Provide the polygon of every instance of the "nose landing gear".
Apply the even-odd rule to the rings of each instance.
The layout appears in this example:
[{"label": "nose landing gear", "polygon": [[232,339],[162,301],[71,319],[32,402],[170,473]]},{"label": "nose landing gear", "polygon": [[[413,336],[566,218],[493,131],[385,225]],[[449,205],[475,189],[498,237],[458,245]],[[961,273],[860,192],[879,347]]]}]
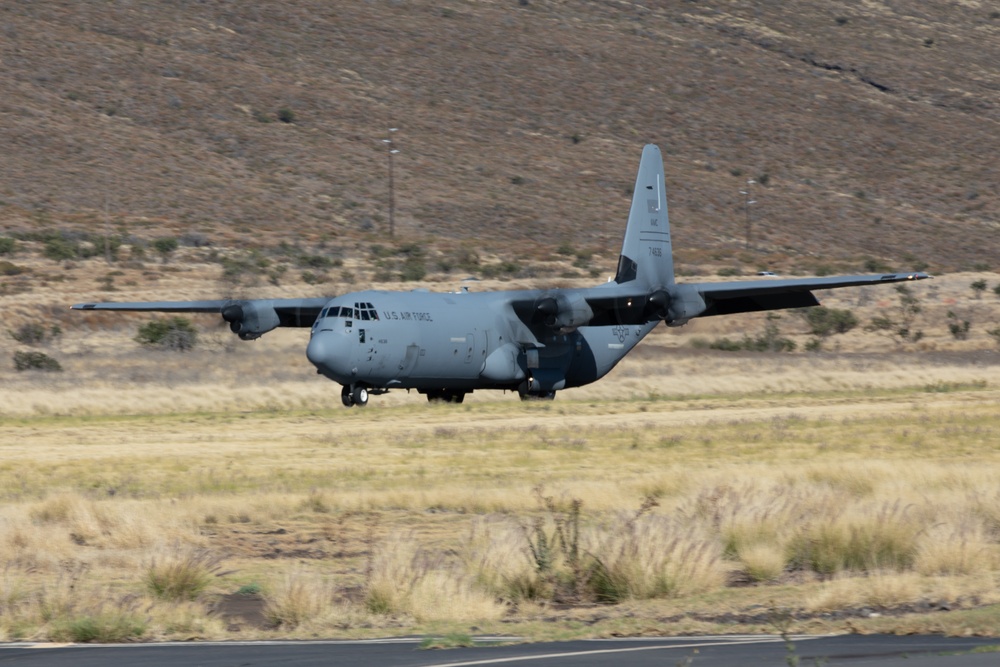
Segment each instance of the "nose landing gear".
[{"label": "nose landing gear", "polygon": [[362,385],[343,385],[341,394],[342,402],[345,407],[351,407],[356,406],[361,407],[365,407],[368,402],[369,393],[367,388]]}]

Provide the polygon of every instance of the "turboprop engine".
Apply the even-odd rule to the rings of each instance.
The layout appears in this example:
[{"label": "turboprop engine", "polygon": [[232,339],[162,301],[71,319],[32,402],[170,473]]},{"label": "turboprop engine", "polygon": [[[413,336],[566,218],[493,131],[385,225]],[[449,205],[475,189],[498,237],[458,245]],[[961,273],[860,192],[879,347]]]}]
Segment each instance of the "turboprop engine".
[{"label": "turboprop engine", "polygon": [[279,326],[281,320],[274,308],[267,301],[232,301],[223,306],[221,313],[224,320],[229,322],[231,331],[236,334],[243,340],[253,340],[257,338]]},{"label": "turboprop engine", "polygon": [[707,305],[696,285],[675,285],[669,288],[669,295],[659,291],[650,297],[651,303],[659,294],[663,294],[663,301],[666,312],[664,318],[668,326],[674,327],[684,325],[692,318],[705,312]]},{"label": "turboprop engine", "polygon": [[549,327],[561,330],[570,330],[588,324],[594,317],[593,311],[582,296],[568,296],[564,294],[559,294],[555,296],[547,296],[539,299],[536,305],[536,312],[542,315],[544,324]]}]

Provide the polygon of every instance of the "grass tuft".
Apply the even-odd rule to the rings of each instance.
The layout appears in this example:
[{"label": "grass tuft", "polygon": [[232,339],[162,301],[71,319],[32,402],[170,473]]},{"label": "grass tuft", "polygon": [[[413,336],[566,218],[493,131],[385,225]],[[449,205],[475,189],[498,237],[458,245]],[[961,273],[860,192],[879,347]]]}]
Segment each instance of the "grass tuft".
[{"label": "grass tuft", "polygon": [[220,557],[207,550],[189,550],[163,556],[151,563],[147,568],[144,575],[144,582],[148,591],[158,599],[175,601],[193,600],[206,590],[213,581],[221,561]]},{"label": "grass tuft", "polygon": [[288,574],[277,584],[264,593],[265,604],[264,613],[269,622],[275,626],[288,629],[295,628],[311,620],[320,618],[327,615],[333,607],[334,588],[327,579],[306,572],[296,571]]}]

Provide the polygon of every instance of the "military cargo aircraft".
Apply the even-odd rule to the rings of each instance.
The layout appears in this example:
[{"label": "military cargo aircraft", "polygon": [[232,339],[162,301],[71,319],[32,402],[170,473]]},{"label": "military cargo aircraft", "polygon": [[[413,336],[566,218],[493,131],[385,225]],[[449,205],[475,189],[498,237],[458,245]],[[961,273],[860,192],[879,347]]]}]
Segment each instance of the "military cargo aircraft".
[{"label": "military cargo aircraft", "polygon": [[312,328],[305,354],[320,374],[341,385],[344,406],[366,406],[370,396],[396,389],[413,389],[433,400],[461,403],[466,395],[478,389],[512,390],[523,398],[552,399],[559,390],[586,385],[602,378],[661,322],[679,327],[693,318],[819,305],[812,290],[890,283],[928,278],[920,272],[814,278],[680,284],[675,281],[662,156],[656,145],[644,146],[616,275],[609,282],[589,288],[434,293],[421,289],[405,292],[368,290],[330,298],[272,299],[76,304],[73,309],[219,314],[242,340],[253,340],[278,327]]}]

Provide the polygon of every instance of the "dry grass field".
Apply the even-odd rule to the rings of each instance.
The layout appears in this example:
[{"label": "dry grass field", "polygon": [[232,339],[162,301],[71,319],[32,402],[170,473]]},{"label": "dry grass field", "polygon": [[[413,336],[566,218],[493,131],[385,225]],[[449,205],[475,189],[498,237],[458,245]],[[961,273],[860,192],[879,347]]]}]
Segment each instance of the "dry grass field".
[{"label": "dry grass field", "polygon": [[[476,393],[462,406],[429,405],[419,396],[394,391],[361,411],[340,408],[336,386],[314,375],[303,355],[305,330],[279,330],[253,343],[238,342],[211,318],[199,320],[200,346],[187,354],[145,349],[133,340],[140,317],[68,312],[65,304],[105,293],[77,293],[81,280],[41,282],[44,270],[100,276],[104,260],[91,259],[65,268],[25,251],[16,261],[34,267],[29,290],[2,296],[10,332],[35,319],[60,326],[62,334],[32,347],[3,335],[0,398],[0,635],[4,639],[105,640],[347,636],[497,632],[533,638],[738,631],[995,633],[1000,619],[1000,427],[997,343],[990,334],[998,308],[993,274],[950,274],[913,286],[922,310],[912,324],[924,337],[900,342],[864,329],[874,317],[898,308],[894,290],[845,290],[824,296],[824,305],[854,311],[860,325],[824,342],[822,351],[803,351],[811,337],[799,315],[783,312],[779,331],[798,342],[791,354],[705,350],[696,341],[755,334],[768,323],[764,316],[710,319],[655,333],[601,383],[563,393],[552,403],[521,403],[512,394]],[[117,300],[207,296],[218,284],[220,267],[178,257],[154,284],[121,282]],[[14,350],[42,350],[62,363],[63,372],[15,371],[9,361]],[[964,340],[949,333],[947,311],[961,311],[974,322]],[[991,288],[979,294],[968,286],[980,279]]]}]

